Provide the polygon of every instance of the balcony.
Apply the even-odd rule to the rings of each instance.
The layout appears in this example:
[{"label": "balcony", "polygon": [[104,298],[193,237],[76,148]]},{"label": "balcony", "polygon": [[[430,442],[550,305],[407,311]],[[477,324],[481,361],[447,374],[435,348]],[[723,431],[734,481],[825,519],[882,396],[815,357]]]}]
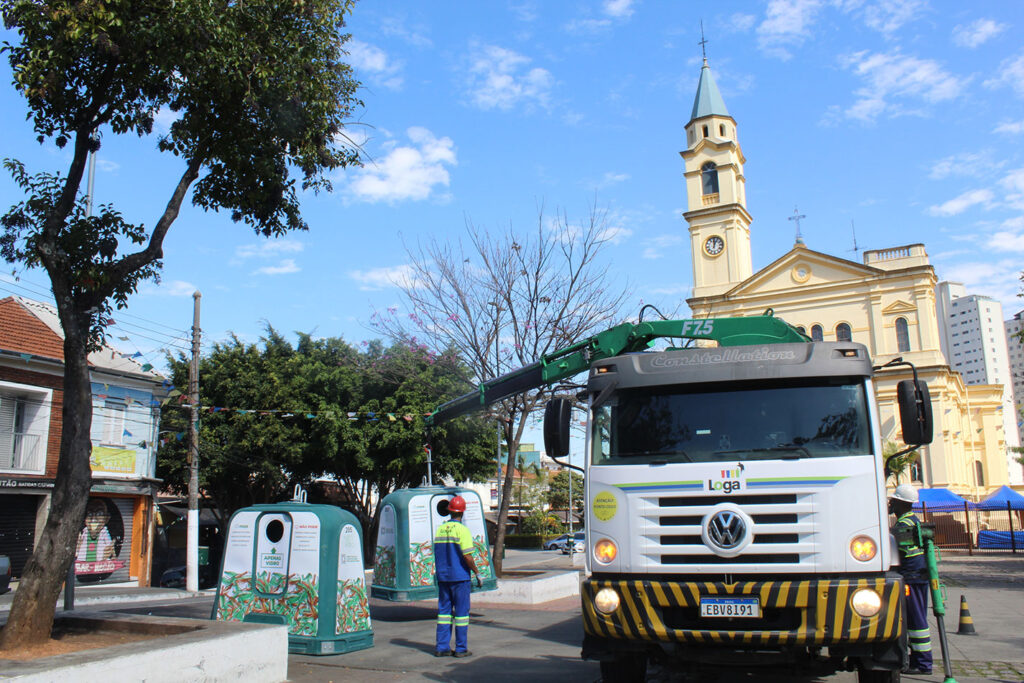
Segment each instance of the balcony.
[{"label": "balcony", "polygon": [[716,193],[710,194],[706,194],[702,195],[703,206],[708,206],[715,205],[719,203],[720,199],[719,193]]},{"label": "balcony", "polygon": [[0,471],[39,474],[44,473],[45,465],[45,447],[41,435],[26,433],[10,433],[0,436]]}]

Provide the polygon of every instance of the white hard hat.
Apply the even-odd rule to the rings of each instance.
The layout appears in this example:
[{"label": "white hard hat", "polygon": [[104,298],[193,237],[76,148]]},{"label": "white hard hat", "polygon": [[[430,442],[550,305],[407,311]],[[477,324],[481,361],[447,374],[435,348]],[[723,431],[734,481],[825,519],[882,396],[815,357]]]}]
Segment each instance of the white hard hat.
[{"label": "white hard hat", "polygon": [[899,500],[910,503],[915,504],[918,502],[919,498],[918,491],[909,484],[902,484],[897,486],[894,492],[889,495],[889,498]]}]

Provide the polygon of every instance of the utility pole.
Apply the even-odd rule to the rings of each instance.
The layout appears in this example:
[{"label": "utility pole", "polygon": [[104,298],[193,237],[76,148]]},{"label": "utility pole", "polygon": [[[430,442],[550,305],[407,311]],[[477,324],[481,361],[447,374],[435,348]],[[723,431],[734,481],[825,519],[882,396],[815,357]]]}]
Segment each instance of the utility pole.
[{"label": "utility pole", "polygon": [[198,537],[199,533],[198,478],[198,456],[199,385],[198,381],[200,346],[200,304],[201,294],[198,290],[193,293],[194,303],[194,316],[192,330],[192,354],[189,373],[190,418],[189,437],[189,464],[190,470],[187,527],[186,571],[186,587],[188,591],[195,592],[199,590],[198,573]]}]

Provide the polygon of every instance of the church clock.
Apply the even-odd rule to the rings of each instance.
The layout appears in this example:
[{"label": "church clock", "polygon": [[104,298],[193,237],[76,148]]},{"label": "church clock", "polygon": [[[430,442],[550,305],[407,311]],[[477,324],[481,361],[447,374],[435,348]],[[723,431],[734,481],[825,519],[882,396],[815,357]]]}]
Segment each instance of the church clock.
[{"label": "church clock", "polygon": [[704,243],[704,251],[710,256],[717,256],[722,253],[725,247],[724,241],[721,237],[714,235],[707,238]]}]

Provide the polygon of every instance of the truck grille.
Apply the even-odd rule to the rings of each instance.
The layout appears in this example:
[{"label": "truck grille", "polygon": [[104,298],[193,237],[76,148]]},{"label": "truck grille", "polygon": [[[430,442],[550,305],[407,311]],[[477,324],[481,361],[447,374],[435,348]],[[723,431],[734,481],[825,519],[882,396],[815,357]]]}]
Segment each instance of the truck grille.
[{"label": "truck grille", "polygon": [[[702,565],[720,572],[724,567],[733,566],[739,569],[756,565],[771,565],[781,571],[784,565],[797,570],[810,570],[815,561],[813,493],[802,493],[669,496],[638,496],[637,502],[645,521],[640,547],[646,565],[652,561],[663,566],[685,565],[696,570]],[[702,520],[716,505],[725,502],[736,504],[753,520],[753,539],[744,552],[734,557],[720,557],[704,544],[701,538]]]}]

